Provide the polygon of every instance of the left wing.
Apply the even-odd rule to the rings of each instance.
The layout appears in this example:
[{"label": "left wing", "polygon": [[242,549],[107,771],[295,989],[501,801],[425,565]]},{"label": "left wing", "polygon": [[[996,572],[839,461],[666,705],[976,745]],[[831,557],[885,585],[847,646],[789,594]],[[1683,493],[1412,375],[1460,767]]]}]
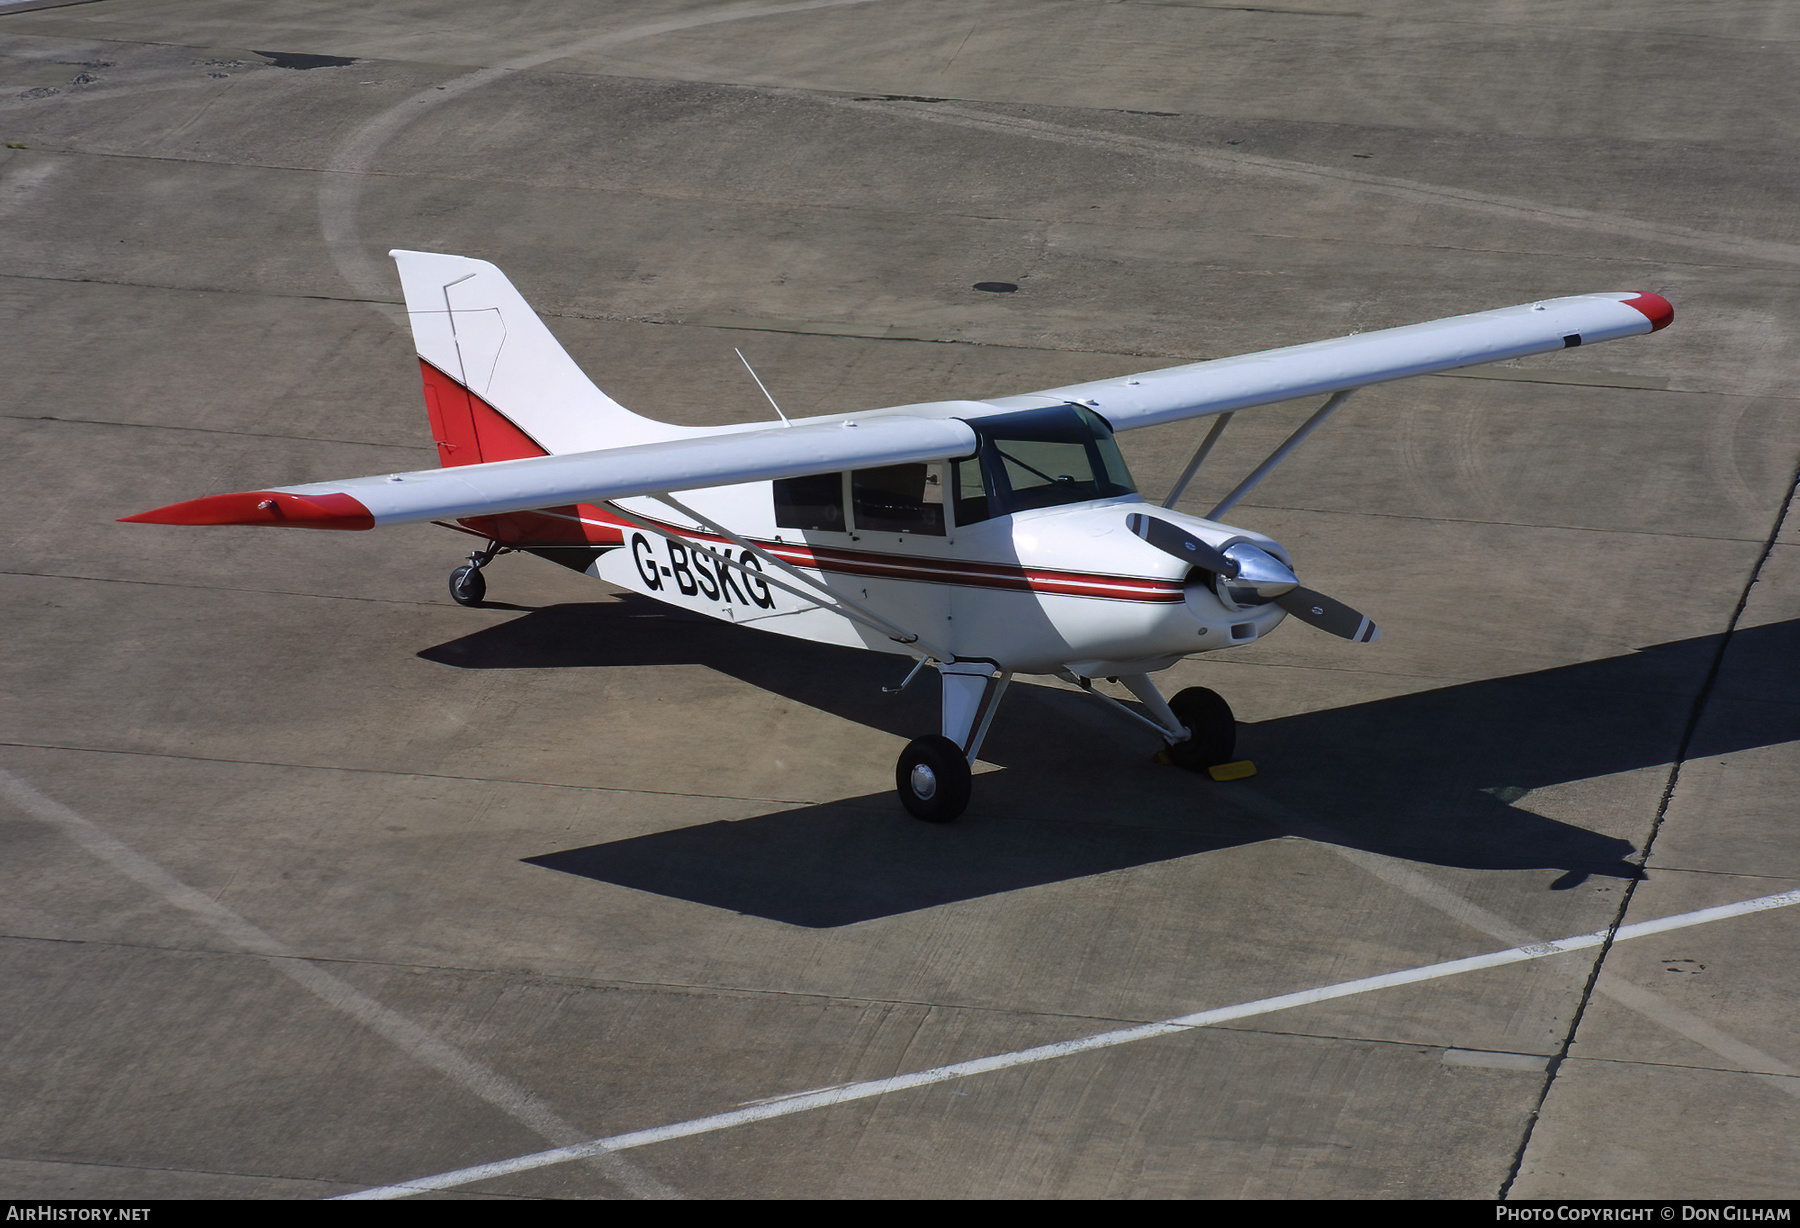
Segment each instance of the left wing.
[{"label": "left wing", "polygon": [[893,416],[744,430],[595,451],[562,454],[212,496],[122,518],[125,522],[191,525],[237,524],[360,531],[382,525],[481,516],[853,469],[953,459],[973,455],[978,441],[972,429],[959,419]]},{"label": "left wing", "polygon": [[1671,323],[1674,308],[1662,297],[1652,293],[1618,292],[1565,297],[1418,324],[990,400],[990,404],[1006,409],[1036,408],[1045,404],[1074,402],[1095,409],[1117,431],[1226,412],[1306,396],[1326,394],[1417,375],[1521,357],[1656,331]]}]

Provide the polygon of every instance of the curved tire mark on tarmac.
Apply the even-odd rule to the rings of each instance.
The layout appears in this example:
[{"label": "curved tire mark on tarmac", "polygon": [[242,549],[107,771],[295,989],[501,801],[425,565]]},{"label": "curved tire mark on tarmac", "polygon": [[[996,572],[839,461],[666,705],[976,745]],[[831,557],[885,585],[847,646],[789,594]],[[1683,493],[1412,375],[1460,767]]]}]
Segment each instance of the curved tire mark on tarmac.
[{"label": "curved tire mark on tarmac", "polygon": [[1135,152],[1166,161],[1178,162],[1233,175],[1262,175],[1315,188],[1328,181],[1343,184],[1360,191],[1420,204],[1452,207],[1517,222],[1560,226],[1642,240],[1651,240],[1723,255],[1782,264],[1800,264],[1800,245],[1733,236],[1595,211],[1547,204],[1507,196],[1247,154],[1199,149],[1173,142],[1093,130],[939,104],[868,102],[817,95],[818,100],[831,105],[871,109],[929,121],[1115,152]]},{"label": "curved tire mark on tarmac", "polygon": [[[372,300],[387,299],[393,292],[393,274],[386,262],[366,252],[359,233],[360,203],[368,169],[385,146],[408,125],[446,103],[515,72],[574,55],[679,30],[793,12],[872,2],[868,0],[795,0],[785,3],[740,5],[712,12],[691,14],[595,35],[483,68],[410,97],[359,127],[327,162],[319,194],[321,234],[327,250],[342,276],[358,293]],[[410,1041],[381,1026],[372,1012],[394,1013],[368,999],[366,1009],[351,1012],[503,1108],[548,1138],[566,1145],[582,1135],[541,1105],[512,1105],[525,1092],[498,1075],[450,1050],[451,1055],[477,1070],[465,1071],[431,1047],[450,1048],[428,1035]],[[601,1171],[637,1197],[672,1198],[680,1195],[628,1161],[606,1154]],[[279,965],[314,992],[327,996],[313,981],[330,974],[297,960],[282,960]],[[406,324],[403,306],[377,300],[372,305],[397,325]],[[394,1016],[398,1022],[423,1034],[423,1030]],[[11,784],[9,777],[0,776],[0,784]],[[482,1090],[497,1082],[507,1086]]]},{"label": "curved tire mark on tarmac", "polygon": [[[391,298],[395,279],[387,263],[365,251],[359,235],[359,208],[367,170],[387,143],[407,126],[438,107],[515,72],[573,56],[663,34],[705,26],[802,11],[868,3],[873,0],[791,0],[785,3],[753,3],[675,17],[579,39],[475,71],[414,95],[359,127],[327,161],[319,198],[322,235],[329,254],[347,282],[361,295],[374,300]],[[376,303],[377,309],[396,323],[404,323],[404,310],[391,303]]]},{"label": "curved tire mark on tarmac", "polygon": [[[1414,204],[1457,208],[1499,218],[1661,242],[1727,256],[1784,264],[1800,264],[1800,245],[1733,236],[1595,211],[1250,154],[1197,149],[1173,142],[1092,130],[954,106],[862,101],[800,91],[781,92],[803,93],[820,103],[1112,152],[1130,152],[1232,174],[1271,177],[1315,188],[1328,181]],[[391,297],[393,278],[385,263],[363,249],[357,222],[366,172],[387,143],[419,117],[513,72],[679,30],[796,12],[869,3],[874,0],[790,0],[786,3],[741,5],[605,32],[478,70],[416,94],[365,123],[342,144],[327,164],[319,201],[323,239],[342,276],[360,294],[373,300]],[[399,323],[403,313],[390,303],[377,308]]]}]

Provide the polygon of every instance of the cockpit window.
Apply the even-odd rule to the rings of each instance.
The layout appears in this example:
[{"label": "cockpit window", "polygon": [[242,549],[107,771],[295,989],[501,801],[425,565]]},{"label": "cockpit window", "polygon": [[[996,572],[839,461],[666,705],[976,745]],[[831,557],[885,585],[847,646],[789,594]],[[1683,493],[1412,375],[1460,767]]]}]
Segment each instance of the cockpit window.
[{"label": "cockpit window", "polygon": [[952,465],[951,488],[956,524],[965,525],[1018,511],[1076,503],[1134,493],[1136,489],[1110,429],[1098,415],[1075,404],[969,420],[981,441],[978,457]]}]

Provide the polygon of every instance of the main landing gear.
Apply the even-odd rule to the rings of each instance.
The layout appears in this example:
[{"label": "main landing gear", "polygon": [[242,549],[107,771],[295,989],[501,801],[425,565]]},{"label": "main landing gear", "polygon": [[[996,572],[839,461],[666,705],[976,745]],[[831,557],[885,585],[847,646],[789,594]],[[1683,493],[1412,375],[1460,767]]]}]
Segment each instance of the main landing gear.
[{"label": "main landing gear", "polygon": [[470,607],[483,605],[486,593],[486,582],[481,570],[498,555],[508,551],[497,542],[490,542],[486,550],[470,552],[467,564],[454,570],[449,577],[448,586],[450,595],[457,604]]},{"label": "main landing gear", "polygon": [[948,822],[961,815],[969,802],[972,780],[972,768],[1000,700],[1013,675],[986,661],[958,661],[939,666],[942,682],[942,733],[913,740],[906,748],[896,764],[896,788],[903,806],[914,816],[927,822]]},{"label": "main landing gear", "polygon": [[911,741],[900,757],[896,769],[896,783],[903,805],[914,816],[927,822],[948,822],[962,813],[971,797],[972,775],[969,761],[956,743],[941,735],[932,735]]},{"label": "main landing gear", "polygon": [[[914,816],[927,822],[950,822],[962,813],[970,800],[973,764],[1012,674],[989,662],[963,661],[939,666],[943,686],[942,733],[916,739],[908,745],[896,764],[896,788],[903,806]],[[1228,703],[1214,691],[1198,687],[1185,689],[1166,702],[1145,674],[1117,677],[1140,702],[1145,712],[1136,711],[1094,689],[1090,679],[1064,674],[1065,679],[1130,718],[1159,732],[1168,744],[1157,758],[1188,770],[1228,778],[1212,770],[1233,764],[1236,742],[1236,722]]]}]

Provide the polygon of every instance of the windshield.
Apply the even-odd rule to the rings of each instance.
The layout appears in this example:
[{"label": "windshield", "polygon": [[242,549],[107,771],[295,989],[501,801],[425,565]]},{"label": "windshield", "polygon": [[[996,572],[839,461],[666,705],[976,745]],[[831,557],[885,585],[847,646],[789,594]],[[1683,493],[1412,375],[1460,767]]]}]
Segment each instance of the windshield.
[{"label": "windshield", "polygon": [[956,524],[963,525],[1024,510],[1077,503],[1134,493],[1136,489],[1108,425],[1099,416],[1080,406],[1067,405],[969,420],[981,441],[977,457],[952,466],[952,490]]}]

